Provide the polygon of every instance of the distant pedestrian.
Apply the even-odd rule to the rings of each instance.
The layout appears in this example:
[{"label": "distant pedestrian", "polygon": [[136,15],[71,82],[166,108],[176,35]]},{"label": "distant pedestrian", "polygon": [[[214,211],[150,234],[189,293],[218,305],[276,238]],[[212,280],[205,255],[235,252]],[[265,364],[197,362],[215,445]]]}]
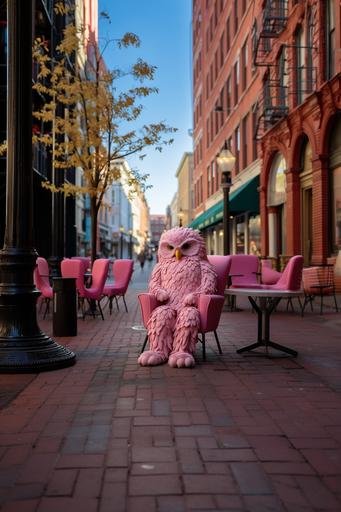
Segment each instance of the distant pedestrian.
[{"label": "distant pedestrian", "polygon": [[141,270],[143,270],[145,262],[145,255],[144,251],[140,251],[140,252],[137,257],[138,260],[140,264]]}]

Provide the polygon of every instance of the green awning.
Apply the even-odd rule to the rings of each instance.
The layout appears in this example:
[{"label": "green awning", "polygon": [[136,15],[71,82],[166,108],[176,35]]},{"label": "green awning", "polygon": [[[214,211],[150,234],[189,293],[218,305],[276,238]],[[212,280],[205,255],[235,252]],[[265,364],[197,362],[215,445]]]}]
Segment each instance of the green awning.
[{"label": "green awning", "polygon": [[[229,198],[230,214],[235,215],[247,212],[254,213],[259,213],[259,195],[257,189],[259,185],[259,177],[258,175],[245,183],[232,193],[230,194]],[[223,200],[221,200],[196,218],[189,225],[190,228],[202,230],[217,223],[223,219]]]}]

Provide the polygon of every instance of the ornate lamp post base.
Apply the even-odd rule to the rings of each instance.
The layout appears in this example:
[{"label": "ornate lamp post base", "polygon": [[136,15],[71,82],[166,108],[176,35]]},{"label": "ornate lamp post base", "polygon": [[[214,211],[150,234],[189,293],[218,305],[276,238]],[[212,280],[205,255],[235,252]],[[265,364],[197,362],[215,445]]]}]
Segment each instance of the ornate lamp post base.
[{"label": "ornate lamp post base", "polygon": [[[3,279],[0,285],[0,373],[33,373],[61,368],[73,365],[75,361],[75,354],[67,348],[60,345],[41,331],[38,325],[36,316],[36,303],[40,294],[29,280],[36,256],[34,253],[23,252],[15,249],[8,250],[4,249],[0,253],[0,269]],[[21,283],[17,276],[23,276]],[[13,280],[15,275],[17,283]]]}]

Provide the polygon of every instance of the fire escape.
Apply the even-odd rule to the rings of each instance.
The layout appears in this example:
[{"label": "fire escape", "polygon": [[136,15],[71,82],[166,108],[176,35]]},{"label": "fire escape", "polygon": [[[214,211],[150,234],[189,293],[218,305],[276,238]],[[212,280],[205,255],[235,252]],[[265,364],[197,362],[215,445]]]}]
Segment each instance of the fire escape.
[{"label": "fire escape", "polygon": [[[279,51],[279,47],[275,44],[286,27],[288,19],[288,0],[267,0],[263,12],[262,20],[257,31],[256,21],[253,30],[253,62],[255,66],[265,68],[263,80],[263,88],[255,107],[256,121],[255,139],[260,140],[269,129],[288,114],[288,97],[294,95],[293,104],[297,106],[303,102],[306,96],[313,92],[316,82],[316,69],[313,65],[312,52],[313,48],[314,28],[313,21],[314,17],[312,8],[306,8],[306,34],[304,34],[302,27],[298,28],[294,35],[295,41],[293,45],[282,43]],[[276,46],[276,58],[274,58],[272,50]],[[289,51],[292,64],[288,66]]]},{"label": "fire escape", "polygon": [[288,93],[288,77],[286,49],[283,45],[279,60],[273,61],[271,58],[271,51],[274,42],[280,35],[286,26],[288,17],[288,0],[267,0],[263,12],[263,16],[258,30],[255,23],[253,31],[253,61],[255,66],[266,68],[264,75],[263,88],[259,99],[256,105],[256,112],[257,118],[255,138],[259,141],[265,132],[288,113],[288,105],[287,101]]}]

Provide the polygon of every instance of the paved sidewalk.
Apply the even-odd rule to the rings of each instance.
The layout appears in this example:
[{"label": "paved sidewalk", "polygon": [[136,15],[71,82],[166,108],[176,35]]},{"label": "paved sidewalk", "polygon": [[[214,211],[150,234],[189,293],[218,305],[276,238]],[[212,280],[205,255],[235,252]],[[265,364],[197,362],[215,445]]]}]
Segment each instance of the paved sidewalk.
[{"label": "paved sidewalk", "polygon": [[[248,511],[252,512],[279,511],[341,511],[341,314],[329,312],[322,317],[308,313],[303,317],[280,309],[274,316],[271,326],[274,340],[298,350],[298,359],[236,355],[236,349],[255,339],[256,318],[245,301],[240,303],[244,311],[223,314],[219,333],[224,355],[219,357],[213,337],[209,336],[207,363],[202,363],[200,346],[197,351],[197,366],[193,369],[171,369],[166,365],[153,368],[140,368],[136,362],[145,333],[131,328],[141,323],[136,297],[137,288],[143,289],[148,267],[143,275],[137,269],[128,297],[128,315],[122,309],[111,316],[105,311],[105,320],[89,318],[79,321],[79,336],[59,340],[77,353],[77,364],[72,368],[35,375],[0,375],[0,431],[0,496],[3,512],[117,512]],[[39,322],[44,331],[50,333],[51,319]]]}]

